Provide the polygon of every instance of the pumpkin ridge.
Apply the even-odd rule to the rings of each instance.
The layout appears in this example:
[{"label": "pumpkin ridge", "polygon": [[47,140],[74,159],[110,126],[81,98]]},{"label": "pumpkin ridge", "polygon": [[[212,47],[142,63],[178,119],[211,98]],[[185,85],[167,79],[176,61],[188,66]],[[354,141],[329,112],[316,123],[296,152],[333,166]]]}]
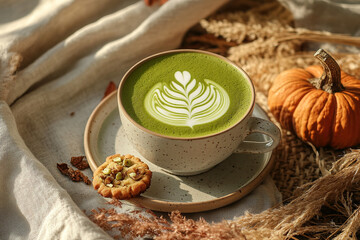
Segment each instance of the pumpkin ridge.
[{"label": "pumpkin ridge", "polygon": [[332,146],[332,142],[334,137],[334,133],[336,121],[337,116],[338,112],[337,106],[338,104],[338,100],[335,93],[334,95],[333,93],[334,100],[335,102],[334,107],[335,105],[334,109],[334,112],[332,120],[330,127],[330,136],[329,143],[328,145]]},{"label": "pumpkin ridge", "polygon": [[331,124],[329,124],[329,121],[332,121],[334,117],[333,111],[332,111],[334,104],[334,96],[324,91],[323,91],[321,95],[314,101],[314,104],[311,110],[311,113],[308,119],[308,128],[310,131],[310,138],[313,143],[318,146],[325,146],[330,143],[331,135]]},{"label": "pumpkin ridge", "polygon": [[349,144],[348,139],[352,138],[351,137],[352,130],[351,128],[348,134],[347,131],[346,124],[343,124],[351,121],[348,121],[348,117],[350,114],[348,108],[348,102],[343,93],[335,93],[336,101],[337,99],[337,104],[335,110],[336,115],[335,116],[335,121],[333,127],[333,134],[332,141],[330,145],[336,149],[340,149],[343,148]]},{"label": "pumpkin ridge", "polygon": [[284,72],[280,73],[277,79],[281,79],[282,82],[284,78],[283,77],[292,77],[291,79],[287,78],[285,78],[288,81],[292,79],[293,79],[298,82],[299,78],[302,79],[307,80],[305,79],[309,78],[311,73],[305,70],[306,69],[298,68],[293,68],[291,69],[285,70]]},{"label": "pumpkin ridge", "polygon": [[[348,115],[352,116],[352,119],[350,119],[350,123],[352,123],[352,126],[349,126],[349,133],[354,134],[355,132],[355,137],[353,138],[350,138],[351,143],[351,145],[355,145],[360,143],[360,137],[356,138],[356,133],[360,133],[360,106],[360,100],[358,96],[353,94],[352,93],[347,91],[343,91],[342,93],[344,98],[345,98],[351,108],[352,113]],[[351,139],[352,139],[354,140],[351,141]]]},{"label": "pumpkin ridge", "polygon": [[302,100],[304,96],[308,93],[310,87],[308,88],[303,88],[299,87],[291,93],[286,96],[288,97],[285,98],[280,111],[279,117],[278,119],[285,129],[292,131],[294,131],[294,128],[293,123],[291,120],[297,107]]},{"label": "pumpkin ridge", "polygon": [[296,134],[306,141],[311,141],[311,136],[307,120],[311,114],[313,110],[314,104],[313,104],[316,100],[316,99],[322,95],[322,91],[321,90],[313,89],[304,95],[302,99],[296,108],[293,115],[293,124]]},{"label": "pumpkin ridge", "polygon": [[344,87],[347,86],[347,87],[352,86],[353,88],[355,84],[355,87],[359,89],[360,87],[360,80],[353,76],[343,71],[341,71],[341,81]]},{"label": "pumpkin ridge", "polygon": [[319,79],[321,76],[323,72],[324,71],[322,66],[320,65],[310,65],[312,66],[308,66],[305,70],[309,72],[309,73],[314,76],[312,77]]},{"label": "pumpkin ridge", "polygon": [[[276,92],[282,88],[286,87],[287,89],[287,85],[293,86],[292,85],[295,83],[312,86],[310,82],[306,80],[308,79],[307,78],[311,76],[309,73],[305,74],[304,79],[296,79],[297,75],[290,73],[282,73],[284,74],[280,74],[274,81],[275,84],[273,86],[270,90],[271,91]],[[286,79],[285,81],[282,79]],[[290,71],[289,69],[288,71]]]},{"label": "pumpkin ridge", "polygon": [[359,88],[353,87],[354,86],[346,87],[346,88],[344,92],[346,91],[347,92],[351,93],[360,97],[360,86],[359,84]]},{"label": "pumpkin ridge", "polygon": [[[326,144],[322,139],[326,133],[326,126],[324,126],[320,121],[319,123],[319,118],[321,114],[325,109],[325,107],[318,109],[322,106],[321,105],[325,106],[327,102],[328,97],[328,93],[322,91],[317,93],[321,94],[317,97],[313,97],[313,101],[309,110],[310,115],[306,118],[307,120],[306,126],[308,137],[309,140],[317,145],[321,146],[325,146]],[[316,114],[313,113],[315,112]]]},{"label": "pumpkin ridge", "polygon": [[[333,134],[332,127],[336,117],[336,107],[337,101],[335,95],[324,92],[325,93],[326,93],[328,97],[324,106],[323,111],[321,111],[319,115],[324,111],[326,110],[327,104],[332,104],[332,106],[329,106],[329,114],[326,119],[327,121],[331,121],[327,128],[329,132],[329,136],[326,140],[326,143],[322,145],[325,146],[330,145],[331,141],[332,137],[333,139]],[[335,109],[335,111],[333,110],[331,109]],[[328,118],[332,117],[331,118],[331,119]],[[323,137],[325,136],[320,136]]]}]

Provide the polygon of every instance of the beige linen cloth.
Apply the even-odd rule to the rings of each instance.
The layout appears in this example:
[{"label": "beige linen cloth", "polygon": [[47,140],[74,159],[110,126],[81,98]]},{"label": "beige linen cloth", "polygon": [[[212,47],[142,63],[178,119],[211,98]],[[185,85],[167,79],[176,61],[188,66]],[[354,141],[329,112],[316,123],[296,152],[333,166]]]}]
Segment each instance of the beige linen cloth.
[{"label": "beige linen cloth", "polygon": [[[84,212],[99,207],[112,207],[90,186],[72,182],[58,171],[56,164],[63,162],[69,163],[71,156],[84,155],[83,140],[84,129],[88,118],[103,96],[106,87],[111,80],[118,84],[122,76],[131,65],[150,54],[179,47],[185,32],[202,18],[206,17],[224,4],[226,0],[171,0],[162,6],[156,5],[148,8],[143,1],[127,0],[16,0],[2,0],[0,4],[0,208],[0,239],[110,239],[111,237],[89,220]],[[191,217],[205,216],[209,221],[219,221],[223,219],[231,219],[247,210],[254,212],[259,212],[281,202],[281,197],[271,179],[267,178],[265,182],[244,199],[222,209],[196,214]],[[126,202],[119,212],[127,212],[136,208]],[[91,179],[93,173],[89,169],[83,172]]]}]

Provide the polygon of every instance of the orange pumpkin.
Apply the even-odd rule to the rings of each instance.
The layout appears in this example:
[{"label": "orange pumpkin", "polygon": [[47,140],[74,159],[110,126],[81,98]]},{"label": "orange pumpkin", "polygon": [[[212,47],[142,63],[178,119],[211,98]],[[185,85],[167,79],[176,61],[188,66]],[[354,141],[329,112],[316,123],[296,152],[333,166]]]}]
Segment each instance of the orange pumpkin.
[{"label": "orange pumpkin", "polygon": [[285,130],[286,129],[295,132],[298,137],[305,141],[311,142],[316,147],[330,146],[336,149],[340,149],[360,144],[360,80],[340,70],[339,66],[333,58],[323,50],[321,49],[314,54],[320,61],[323,66],[317,65],[311,66],[305,69],[293,69],[282,72],[275,80],[269,92],[268,99],[268,103],[270,110]]}]

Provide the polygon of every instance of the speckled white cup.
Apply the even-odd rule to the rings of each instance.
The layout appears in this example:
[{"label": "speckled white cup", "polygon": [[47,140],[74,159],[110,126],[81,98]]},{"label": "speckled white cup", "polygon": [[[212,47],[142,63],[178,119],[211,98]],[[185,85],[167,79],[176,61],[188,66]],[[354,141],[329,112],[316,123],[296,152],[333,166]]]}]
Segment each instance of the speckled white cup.
[{"label": "speckled white cup", "polygon": [[[129,140],[137,151],[150,162],[173,174],[180,175],[195,175],[207,171],[230,156],[233,152],[262,153],[273,150],[278,144],[280,140],[280,130],[271,122],[263,119],[252,117],[252,113],[255,105],[255,93],[253,85],[247,74],[240,68],[224,57],[208,52],[197,50],[185,50],[183,49],[164,52],[151,56],[135,64],[124,76],[120,83],[117,96],[120,118],[122,122],[124,130]],[[187,52],[207,54],[217,57],[233,65],[238,69],[248,82],[252,92],[251,103],[249,108],[244,116],[234,125],[222,131],[209,135],[198,137],[188,137],[190,138],[166,136],[149,130],[134,121],[125,110],[121,101],[121,93],[123,84],[134,69],[146,61],[154,57],[165,54],[177,52]],[[244,142],[245,137],[252,133],[260,133],[268,135],[272,140],[269,142]]]}]

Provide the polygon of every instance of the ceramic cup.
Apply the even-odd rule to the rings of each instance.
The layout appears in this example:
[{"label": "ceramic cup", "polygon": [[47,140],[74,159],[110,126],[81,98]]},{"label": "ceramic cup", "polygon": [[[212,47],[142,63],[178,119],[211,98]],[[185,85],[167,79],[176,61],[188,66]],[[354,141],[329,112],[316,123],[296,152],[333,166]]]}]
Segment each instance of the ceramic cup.
[{"label": "ceramic cup", "polygon": [[[240,68],[224,57],[208,52],[197,50],[172,50],[153,55],[144,59],[133,66],[123,77],[120,83],[117,96],[120,118],[127,137],[137,151],[147,160],[168,172],[177,175],[195,175],[207,171],[221,162],[234,153],[252,153],[257,154],[267,152],[272,150],[278,145],[281,136],[278,127],[271,122],[260,118],[252,117],[252,113],[255,106],[255,93],[253,84],[247,74]],[[251,89],[251,102],[246,114],[233,125],[224,130],[208,135],[197,137],[176,137],[160,134],[149,130],[145,128],[132,119],[125,109],[122,101],[123,87],[129,76],[137,68],[152,58],[167,54],[178,53],[181,52],[187,52],[212,55],[232,65],[237,68],[248,82]],[[272,139],[268,142],[248,142],[244,141],[245,137],[252,133],[259,133],[267,135]]]}]

